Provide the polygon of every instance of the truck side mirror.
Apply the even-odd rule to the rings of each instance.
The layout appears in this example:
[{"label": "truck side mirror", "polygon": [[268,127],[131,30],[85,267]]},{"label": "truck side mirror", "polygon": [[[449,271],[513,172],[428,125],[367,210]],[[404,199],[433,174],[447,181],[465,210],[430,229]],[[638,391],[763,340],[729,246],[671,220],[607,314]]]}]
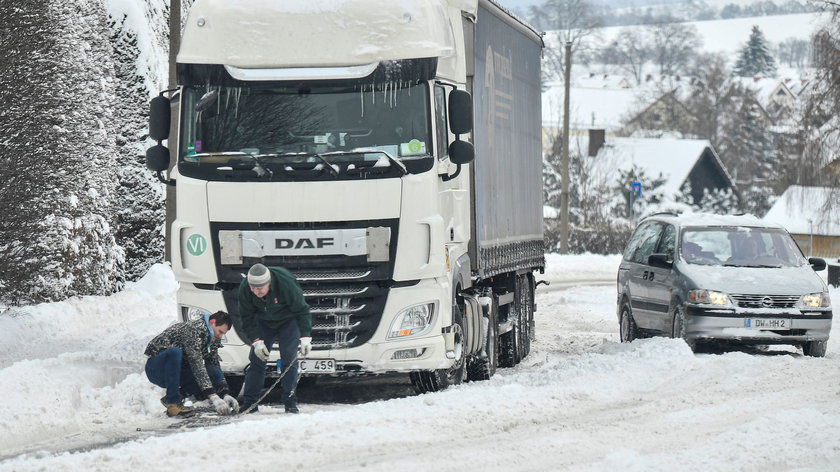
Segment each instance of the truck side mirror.
[{"label": "truck side mirror", "polygon": [[462,164],[466,164],[474,160],[475,154],[474,148],[472,144],[466,141],[458,140],[454,140],[449,146],[448,150],[449,158],[452,163],[460,165]]},{"label": "truck side mirror", "polygon": [[170,126],[171,114],[170,101],[165,96],[160,95],[151,100],[150,106],[149,135],[152,139],[159,142],[163,140],[168,139]]},{"label": "truck side mirror", "polygon": [[457,135],[469,133],[473,128],[473,116],[472,99],[470,93],[465,91],[456,89],[449,92],[449,111],[448,109],[450,129],[452,133]]},{"label": "truck side mirror", "polygon": [[146,164],[148,169],[159,173],[168,169],[170,158],[169,149],[161,144],[157,144],[146,151]]}]

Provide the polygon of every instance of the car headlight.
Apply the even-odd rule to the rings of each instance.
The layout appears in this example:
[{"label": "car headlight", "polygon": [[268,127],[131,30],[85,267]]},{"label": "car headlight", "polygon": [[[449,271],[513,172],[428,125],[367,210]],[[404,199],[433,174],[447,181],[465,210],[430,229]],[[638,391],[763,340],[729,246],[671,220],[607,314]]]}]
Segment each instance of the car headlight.
[{"label": "car headlight", "polygon": [[202,317],[206,314],[210,314],[210,312],[201,308],[192,306],[184,305],[180,305],[180,308],[183,321],[190,321],[198,319]]},{"label": "car headlight", "polygon": [[399,339],[411,336],[425,334],[431,329],[435,311],[435,303],[425,303],[412,306],[404,309],[398,313],[391,325],[388,332],[387,339]]},{"label": "car headlight", "polygon": [[689,303],[706,305],[727,306],[733,305],[732,304],[729,297],[726,293],[709,290],[700,289],[696,290],[692,290],[688,292],[688,299]]},{"label": "car headlight", "polygon": [[831,303],[830,298],[827,292],[822,292],[818,293],[812,293],[804,295],[801,297],[797,304],[797,308],[831,308]]}]

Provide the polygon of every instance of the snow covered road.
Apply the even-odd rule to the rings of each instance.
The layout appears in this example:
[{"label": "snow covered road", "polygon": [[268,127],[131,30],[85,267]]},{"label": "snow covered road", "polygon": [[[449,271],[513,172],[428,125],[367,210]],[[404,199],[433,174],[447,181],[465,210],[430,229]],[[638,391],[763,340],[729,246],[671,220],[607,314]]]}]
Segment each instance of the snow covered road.
[{"label": "snow covered road", "polygon": [[[350,391],[360,402],[307,401],[305,388],[301,392],[301,415],[291,416],[271,407],[214,428],[158,432],[173,421],[163,416],[159,389],[148,384],[141,372],[145,342],[173,320],[175,285],[166,269],[160,266],[142,282],[117,295],[32,307],[20,318],[0,317],[0,397],[0,470],[205,470],[260,470],[281,466],[286,470],[457,470],[470,469],[634,471],[681,470],[837,470],[840,457],[840,330],[836,323],[825,359],[806,358],[794,348],[693,354],[681,340],[649,339],[627,344],[618,343],[614,285],[574,285],[570,279],[603,280],[614,278],[617,256],[550,256],[547,279],[571,286],[564,290],[538,290],[537,337],[530,356],[516,368],[500,369],[491,381],[465,384],[437,394],[414,395],[398,385],[389,390],[374,382],[359,382]],[[320,394],[317,384],[308,390],[314,400]],[[835,303],[840,303],[840,291],[831,290]]]}]

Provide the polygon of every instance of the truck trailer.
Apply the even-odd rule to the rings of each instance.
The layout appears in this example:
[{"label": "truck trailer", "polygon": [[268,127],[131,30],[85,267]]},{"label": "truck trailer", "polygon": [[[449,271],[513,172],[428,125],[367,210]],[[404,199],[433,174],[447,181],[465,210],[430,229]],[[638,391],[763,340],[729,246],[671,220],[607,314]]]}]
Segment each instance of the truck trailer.
[{"label": "truck trailer", "polygon": [[[418,392],[436,391],[466,380],[489,379],[498,366],[514,366],[528,354],[534,334],[535,274],[544,270],[542,210],[540,79],[542,35],[492,0],[299,0],[196,0],[189,12],[177,60],[178,89],[163,92],[151,102],[150,137],[158,143],[147,151],[147,166],[175,192],[167,211],[167,241],[173,272],[180,285],[177,296],[181,321],[224,309],[235,319],[220,351],[221,366],[233,388],[242,384],[250,346],[238,337],[237,289],[252,264],[287,267],[297,277],[313,316],[313,350],[299,365],[304,376],[407,373]],[[269,362],[278,360],[276,346]]]}]

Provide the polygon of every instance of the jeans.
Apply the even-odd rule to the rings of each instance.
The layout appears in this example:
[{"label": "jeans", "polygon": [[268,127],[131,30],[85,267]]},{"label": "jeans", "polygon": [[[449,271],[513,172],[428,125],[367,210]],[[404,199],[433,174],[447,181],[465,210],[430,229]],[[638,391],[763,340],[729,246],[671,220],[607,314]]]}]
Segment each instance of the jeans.
[{"label": "jeans", "polygon": [[[292,360],[296,358],[299,343],[300,333],[297,321],[293,319],[283,324],[278,328],[272,329],[258,322],[260,337],[271,351],[276,339],[279,346],[283,369],[287,368]],[[249,405],[257,401],[265,382],[266,362],[259,359],[254,353],[253,347],[249,355],[250,366],[247,371],[244,379],[243,396],[243,405]],[[298,377],[298,364],[296,360],[283,377],[280,383],[281,389],[281,397],[284,403],[295,402],[294,392]]]},{"label": "jeans", "polygon": [[[166,389],[165,404],[180,403],[182,397],[191,395],[200,396],[201,390],[196,380],[189,363],[184,357],[181,347],[171,347],[148,359],[145,368],[147,378],[154,384]],[[214,365],[208,365],[205,361],[205,367],[214,389],[219,390],[224,381],[224,376],[220,368]]]}]

